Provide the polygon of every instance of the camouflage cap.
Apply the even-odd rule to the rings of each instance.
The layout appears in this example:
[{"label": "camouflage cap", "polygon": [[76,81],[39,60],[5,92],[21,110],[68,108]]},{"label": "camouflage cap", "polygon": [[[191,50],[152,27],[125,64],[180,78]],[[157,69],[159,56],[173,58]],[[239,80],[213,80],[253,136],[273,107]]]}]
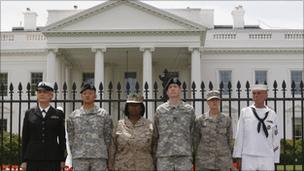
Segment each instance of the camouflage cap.
[{"label": "camouflage cap", "polygon": [[37,90],[36,88],[37,91],[42,90],[50,91],[54,91],[53,85],[51,83],[47,82],[39,82],[38,86],[37,84]]},{"label": "camouflage cap", "polygon": [[221,99],[220,96],[220,92],[216,90],[210,90],[207,94],[207,101],[208,101],[212,99]]},{"label": "camouflage cap", "polygon": [[169,84],[178,84],[176,85],[181,86],[181,83],[177,77],[174,77],[169,80],[168,81],[165,87],[166,92],[167,91],[169,86],[171,85]]},{"label": "camouflage cap", "polygon": [[130,94],[127,99],[126,103],[143,103],[143,99],[144,99],[142,95],[136,94]]}]

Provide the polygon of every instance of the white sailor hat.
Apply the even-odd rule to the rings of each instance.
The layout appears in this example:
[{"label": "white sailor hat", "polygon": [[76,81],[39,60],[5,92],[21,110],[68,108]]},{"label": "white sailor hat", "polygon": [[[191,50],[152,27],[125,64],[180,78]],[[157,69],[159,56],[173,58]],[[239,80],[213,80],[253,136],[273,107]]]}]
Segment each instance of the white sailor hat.
[{"label": "white sailor hat", "polygon": [[261,91],[265,90],[263,91],[268,91],[268,86],[264,84],[257,84],[253,85],[251,89],[252,91],[257,90],[263,90]]}]

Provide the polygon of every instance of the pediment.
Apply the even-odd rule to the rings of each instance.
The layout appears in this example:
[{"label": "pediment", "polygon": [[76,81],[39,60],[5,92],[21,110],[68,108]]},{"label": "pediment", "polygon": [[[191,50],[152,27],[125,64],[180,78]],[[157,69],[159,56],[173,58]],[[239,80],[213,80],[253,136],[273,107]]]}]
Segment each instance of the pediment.
[{"label": "pediment", "polygon": [[92,8],[83,11],[79,13],[49,25],[44,28],[43,32],[88,32],[95,31],[93,32],[112,31],[110,32],[117,31],[119,32],[124,31],[192,31],[201,31],[207,29],[203,26],[185,19],[174,15],[167,12],[138,1],[130,0],[118,0],[116,1],[108,1]]}]

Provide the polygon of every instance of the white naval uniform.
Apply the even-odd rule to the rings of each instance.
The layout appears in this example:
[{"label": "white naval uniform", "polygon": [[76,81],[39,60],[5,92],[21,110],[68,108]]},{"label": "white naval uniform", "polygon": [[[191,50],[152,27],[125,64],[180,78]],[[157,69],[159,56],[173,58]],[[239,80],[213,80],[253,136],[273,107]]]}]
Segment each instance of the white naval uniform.
[{"label": "white naval uniform", "polygon": [[[277,120],[277,114],[273,110],[266,106],[265,108],[256,108],[253,104],[249,107],[243,108],[238,122],[237,130],[234,147],[233,158],[242,158],[242,170],[274,170],[274,163],[279,163],[280,157],[280,140],[278,131]],[[267,117],[264,121],[268,132],[268,136],[267,138],[264,132],[262,127],[262,125],[259,134],[257,130],[259,121],[254,114],[251,107],[255,108],[259,118],[264,118],[266,112],[269,112]]]}]

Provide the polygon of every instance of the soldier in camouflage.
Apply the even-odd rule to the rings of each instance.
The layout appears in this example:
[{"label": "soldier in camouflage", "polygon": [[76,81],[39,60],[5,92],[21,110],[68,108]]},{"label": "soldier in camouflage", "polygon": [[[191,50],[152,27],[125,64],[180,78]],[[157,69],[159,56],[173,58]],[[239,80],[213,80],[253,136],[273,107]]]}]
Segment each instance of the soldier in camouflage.
[{"label": "soldier in camouflage", "polygon": [[112,140],[110,148],[109,163],[109,170],[120,171],[150,171],[154,170],[154,162],[152,156],[152,140],[153,126],[151,121],[143,117],[145,111],[145,107],[143,103],[143,96],[136,94],[129,95],[126,103],[124,112],[127,117],[119,121],[113,133]]},{"label": "soldier in camouflage", "polygon": [[169,98],[167,102],[159,106],[156,111],[154,118],[154,126],[153,137],[155,144],[154,150],[154,154],[156,158],[156,169],[162,171],[178,170],[181,171],[188,171],[192,170],[192,145],[193,131],[195,119],[194,109],[191,105],[187,104],[181,100],[181,82],[176,78],[171,78],[168,82],[165,89]]},{"label": "soldier in camouflage", "polygon": [[233,144],[233,138],[231,120],[229,117],[220,112],[219,108],[220,100],[220,94],[217,90],[213,90],[208,92],[207,97],[207,103],[209,107],[209,111],[200,116],[196,118],[194,133],[194,139],[193,143],[195,154],[195,167],[197,171],[229,171],[232,167],[232,156],[231,156]]},{"label": "soldier in camouflage", "polygon": [[72,164],[75,171],[101,171],[107,169],[107,163],[109,147],[111,142],[112,125],[112,121],[106,110],[100,108],[93,103],[96,98],[96,89],[92,83],[84,83],[80,92],[83,102],[83,106],[79,109],[77,109],[71,113],[67,120],[67,130],[69,142],[70,147],[72,156]]}]

